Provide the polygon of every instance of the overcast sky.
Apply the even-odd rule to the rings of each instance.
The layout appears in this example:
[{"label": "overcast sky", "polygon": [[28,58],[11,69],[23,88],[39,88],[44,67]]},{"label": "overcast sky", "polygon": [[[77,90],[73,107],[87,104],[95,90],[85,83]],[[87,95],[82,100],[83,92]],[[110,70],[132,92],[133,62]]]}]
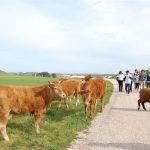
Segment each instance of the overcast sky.
[{"label": "overcast sky", "polygon": [[36,72],[45,71],[59,73],[118,73],[119,69],[124,71],[128,68],[131,72],[135,69],[150,68],[150,0],[0,0],[0,70],[3,70],[11,72],[23,72],[38,71]]}]

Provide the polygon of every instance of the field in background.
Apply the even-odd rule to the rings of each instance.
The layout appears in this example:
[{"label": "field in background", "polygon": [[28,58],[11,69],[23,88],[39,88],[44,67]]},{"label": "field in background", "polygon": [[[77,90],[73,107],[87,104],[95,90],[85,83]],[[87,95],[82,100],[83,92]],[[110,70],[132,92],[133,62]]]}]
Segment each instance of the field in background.
[{"label": "field in background", "polygon": [[12,75],[6,76],[2,76],[1,74],[0,79],[0,85],[19,85],[23,86],[21,85],[26,86],[37,86],[39,85],[48,84],[48,81],[51,81],[55,79],[56,78],[48,77],[42,77],[26,76],[10,76]]},{"label": "field in background", "polygon": [[[58,102],[54,102],[51,109],[49,110],[47,114],[43,115],[41,126],[41,133],[38,135],[36,134],[34,124],[34,117],[31,115],[20,115],[16,116],[14,115],[12,119],[9,123],[7,127],[7,131],[10,139],[9,143],[3,141],[1,134],[0,137],[0,150],[65,150],[69,145],[72,140],[76,137],[77,133],[78,132],[88,127],[90,123],[91,119],[84,116],[84,106],[82,100],[80,100],[81,102],[80,106],[76,107],[75,105],[75,101],[72,100],[69,104],[69,110],[66,110],[65,105],[62,105],[62,109],[61,107],[60,110],[57,110],[58,104]],[[49,83],[47,82],[51,80],[54,78],[33,77],[13,76],[0,76],[0,85],[23,85],[34,86],[46,84]],[[109,103],[108,102],[113,90],[113,86],[108,80],[107,82],[107,94],[105,103]],[[100,107],[100,102],[98,102],[97,111]]]}]

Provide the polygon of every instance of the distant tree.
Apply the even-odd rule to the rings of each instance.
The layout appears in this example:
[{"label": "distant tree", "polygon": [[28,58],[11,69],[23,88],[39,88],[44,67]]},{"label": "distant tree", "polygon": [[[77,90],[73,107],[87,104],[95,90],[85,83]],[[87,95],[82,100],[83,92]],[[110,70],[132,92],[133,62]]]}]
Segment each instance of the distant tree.
[{"label": "distant tree", "polygon": [[50,75],[54,78],[56,78],[56,73],[53,73]]},{"label": "distant tree", "polygon": [[47,72],[41,72],[36,75],[40,76],[45,77],[50,77],[50,74]]},{"label": "distant tree", "polygon": [[7,73],[5,71],[1,70],[0,69],[0,73]]}]

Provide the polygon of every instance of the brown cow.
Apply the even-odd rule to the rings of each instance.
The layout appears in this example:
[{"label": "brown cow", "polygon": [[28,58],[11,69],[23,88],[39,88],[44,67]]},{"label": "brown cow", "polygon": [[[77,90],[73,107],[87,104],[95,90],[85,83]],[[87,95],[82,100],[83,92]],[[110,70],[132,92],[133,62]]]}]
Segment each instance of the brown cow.
[{"label": "brown cow", "polygon": [[[53,81],[54,83],[59,82],[62,88],[62,89],[66,95],[65,99],[64,99],[66,106],[67,110],[69,108],[68,105],[68,98],[71,96],[75,96],[76,100],[76,107],[79,103],[79,96],[80,96],[78,92],[81,90],[82,79],[66,79],[64,80],[59,80]],[[59,108],[61,107],[61,103],[60,101]]]},{"label": "brown cow", "polygon": [[91,116],[93,111],[93,113],[95,112],[98,99],[99,98],[101,98],[101,107],[100,112],[103,112],[104,104],[105,95],[106,91],[106,81],[102,80],[104,79],[98,78],[89,78],[89,80],[88,80],[83,84],[82,89],[79,93],[83,96],[85,108],[85,113],[87,116],[88,106],[90,102],[90,114]]},{"label": "brown cow", "polygon": [[146,88],[141,90],[140,91],[140,99],[138,101],[138,111],[140,108],[140,103],[142,103],[142,106],[145,111],[146,109],[144,103],[146,102],[150,102],[150,88]]},{"label": "brown cow", "polygon": [[52,101],[59,97],[64,98],[65,98],[65,94],[62,90],[61,86],[57,83],[49,83],[49,85],[46,85],[38,87],[31,87],[11,86],[0,86],[0,130],[4,139],[7,141],[9,141],[9,139],[6,130],[6,126],[8,122],[10,114],[20,114],[33,113],[35,118],[35,122],[36,132],[39,133],[39,125],[41,121],[41,117],[43,113],[47,110],[49,106]]}]

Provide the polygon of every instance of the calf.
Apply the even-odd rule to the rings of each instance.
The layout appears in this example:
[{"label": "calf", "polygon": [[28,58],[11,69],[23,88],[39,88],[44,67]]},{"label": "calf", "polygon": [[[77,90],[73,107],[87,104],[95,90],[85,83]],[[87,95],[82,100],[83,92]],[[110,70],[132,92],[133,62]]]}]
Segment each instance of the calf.
[{"label": "calf", "polygon": [[138,101],[138,111],[140,108],[140,103],[141,103],[144,110],[146,110],[144,103],[146,102],[150,102],[150,88],[146,88],[141,90],[140,91],[139,95],[140,93],[140,99]]},{"label": "calf", "polygon": [[[79,96],[80,96],[78,92],[79,92],[81,88],[82,80],[80,79],[70,79],[62,81],[61,80],[60,84],[62,88],[62,89],[66,95],[65,102],[67,108],[68,110],[68,97],[71,96],[75,96],[76,100],[76,107],[79,103]],[[59,106],[60,108],[61,104],[61,102]]]},{"label": "calf", "polygon": [[41,132],[39,130],[39,125],[41,121],[41,117],[44,112],[46,112],[47,108],[48,108],[52,101],[59,97],[64,98],[65,98],[65,94],[62,90],[61,86],[57,83],[49,83],[49,85],[46,85],[38,87],[30,87],[10,86],[0,86],[0,130],[3,137],[6,141],[10,141],[9,140],[6,130],[6,126],[8,122],[10,114],[23,114],[30,113],[34,114],[36,131],[37,133]]},{"label": "calf", "polygon": [[93,111],[93,113],[95,112],[98,99],[99,97],[101,100],[101,105],[100,112],[103,112],[104,104],[105,95],[106,91],[106,81],[102,80],[104,79],[98,78],[89,78],[89,80],[88,80],[83,84],[82,89],[79,93],[83,96],[85,108],[85,113],[87,116],[88,107],[90,103],[90,114],[91,116]]}]

